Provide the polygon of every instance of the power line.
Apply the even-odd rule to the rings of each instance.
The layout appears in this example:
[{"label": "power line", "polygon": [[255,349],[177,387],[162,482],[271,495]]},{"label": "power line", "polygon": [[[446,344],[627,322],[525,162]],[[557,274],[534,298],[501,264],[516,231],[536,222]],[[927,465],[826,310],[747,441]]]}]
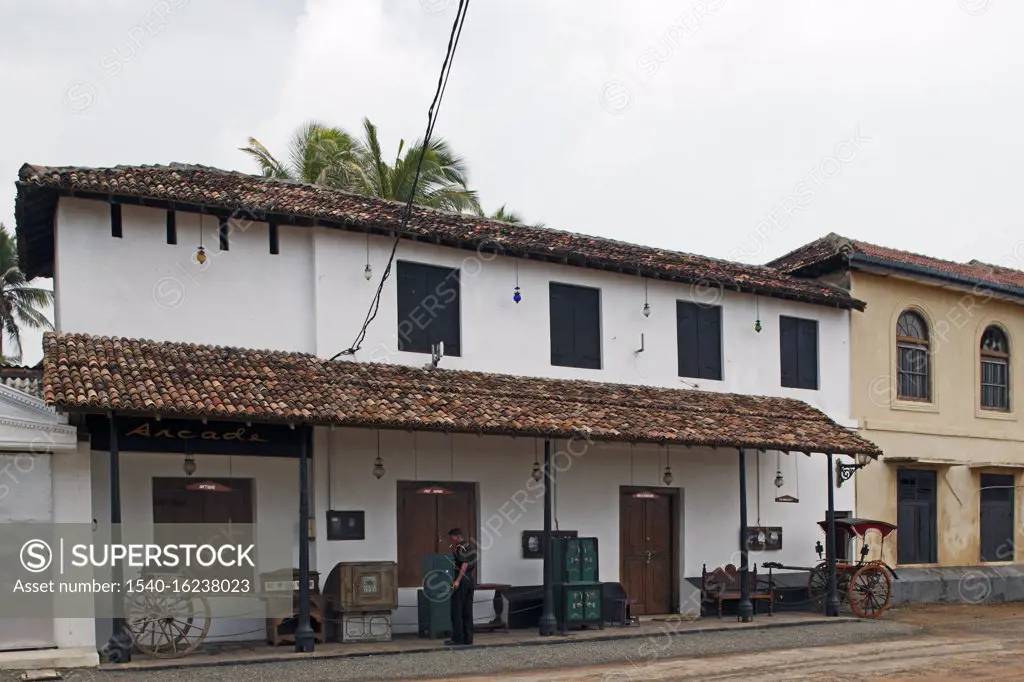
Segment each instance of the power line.
[{"label": "power line", "polygon": [[400,227],[396,232],[390,255],[379,284],[360,330],[351,346],[331,357],[330,362],[343,355],[354,355],[361,347],[366,335],[368,327],[378,314],[383,287],[390,274],[400,240],[404,234],[412,215],[413,207],[424,158],[432,136],[437,117],[446,87],[468,8],[469,0],[460,0],[451,32],[446,54],[438,80],[436,91],[428,112],[428,120],[425,135],[423,139],[414,177]]}]

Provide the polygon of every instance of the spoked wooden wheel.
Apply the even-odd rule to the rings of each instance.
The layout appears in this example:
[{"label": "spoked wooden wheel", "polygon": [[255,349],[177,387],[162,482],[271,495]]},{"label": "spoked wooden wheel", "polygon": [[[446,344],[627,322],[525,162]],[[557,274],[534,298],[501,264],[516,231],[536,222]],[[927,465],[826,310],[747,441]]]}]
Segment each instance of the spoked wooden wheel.
[{"label": "spoked wooden wheel", "polygon": [[848,588],[849,602],[852,610],[855,615],[862,618],[878,618],[889,606],[892,599],[892,581],[887,569],[877,564],[868,563],[859,568],[853,576]]},{"label": "spoked wooden wheel", "polygon": [[814,610],[823,613],[825,612],[825,603],[827,592],[827,583],[828,579],[827,562],[822,561],[811,570],[809,575],[808,586],[809,597]]},{"label": "spoked wooden wheel", "polygon": [[[823,614],[826,612],[826,604],[828,589],[828,564],[825,560],[811,570],[808,583],[809,596],[814,610]],[[850,584],[851,576],[848,568],[837,566],[836,577],[836,590],[840,603],[847,601],[847,596]]]},{"label": "spoked wooden wheel", "polygon": [[211,621],[209,604],[203,596],[194,594],[168,595],[137,593],[128,600],[125,617],[127,629],[135,646],[141,653],[157,658],[178,658],[193,652],[202,644],[209,632]]}]

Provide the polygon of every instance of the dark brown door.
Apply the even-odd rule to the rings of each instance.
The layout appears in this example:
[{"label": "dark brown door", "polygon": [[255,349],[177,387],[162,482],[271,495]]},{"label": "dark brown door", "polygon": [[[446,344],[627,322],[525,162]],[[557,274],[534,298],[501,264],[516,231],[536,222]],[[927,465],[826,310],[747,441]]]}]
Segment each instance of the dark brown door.
[{"label": "dark brown door", "polygon": [[[423,579],[422,565],[423,557],[428,554],[451,552],[450,542],[447,532],[454,527],[461,528],[470,542],[475,541],[476,521],[477,517],[475,484],[461,483],[434,483],[405,481],[398,483],[398,574],[400,587],[419,587]],[[439,493],[424,490],[444,491]]]},{"label": "dark brown door", "polygon": [[158,524],[216,524],[227,523],[252,524],[254,520],[251,479],[204,479],[227,485],[231,490],[220,492],[186,490],[188,478],[153,478],[153,523]]},{"label": "dark brown door", "polygon": [[675,525],[673,521],[674,496],[643,491],[637,492],[625,491],[621,494],[620,511],[622,584],[630,599],[635,600],[633,615],[666,614],[672,611],[675,558]]},{"label": "dark brown door", "polygon": [[[221,542],[232,535],[221,535],[234,524],[249,526],[254,523],[253,479],[202,479],[222,484],[230,489],[221,491],[187,490],[186,486],[191,480],[186,478],[153,478],[153,503],[154,539],[158,544],[179,544],[204,539],[193,536],[196,531],[191,524],[215,524],[218,528],[210,538]],[[204,568],[193,565],[189,570],[190,575],[198,578],[223,579],[228,578],[253,579],[254,568],[245,566]],[[246,530],[236,537],[241,542],[245,537],[253,540]],[[184,527],[177,524],[189,524]]]}]

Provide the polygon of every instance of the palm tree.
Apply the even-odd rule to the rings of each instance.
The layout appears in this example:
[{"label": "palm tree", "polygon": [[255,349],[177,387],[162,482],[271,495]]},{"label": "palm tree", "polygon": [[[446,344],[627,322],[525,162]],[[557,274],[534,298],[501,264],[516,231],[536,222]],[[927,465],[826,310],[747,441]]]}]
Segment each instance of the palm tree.
[{"label": "palm tree", "polygon": [[290,179],[312,184],[324,185],[341,189],[352,189],[357,172],[358,166],[357,156],[360,149],[360,143],[342,128],[328,127],[316,121],[306,121],[294,132],[288,147],[288,161],[284,163],[275,158],[263,144],[253,137],[248,138],[248,146],[239,149],[257,161],[263,176],[281,179]]},{"label": "palm tree", "polygon": [[519,214],[512,210],[506,208],[504,204],[488,217],[494,220],[497,220],[514,224],[522,224],[523,221]]},{"label": "palm tree", "polygon": [[[414,204],[457,212],[470,211],[479,213],[480,207],[476,191],[468,189],[468,172],[465,160],[454,153],[446,141],[439,138],[431,140],[425,152],[414,199]],[[411,147],[405,150],[405,140],[400,140],[394,162],[389,166],[383,158],[376,127],[368,118],[363,120],[364,134],[360,156],[361,179],[354,190],[358,193],[404,202],[409,200],[417,165],[422,151],[422,141],[418,141]]]},{"label": "palm tree", "polygon": [[[21,361],[22,352],[21,339],[21,329],[52,329],[52,325],[43,310],[53,302],[53,291],[30,286],[18,264],[17,238],[9,233],[4,225],[0,222],[0,304],[0,354],[6,362],[16,363]],[[14,354],[10,356],[3,356],[3,344],[5,337],[10,339],[13,345]]]},{"label": "palm tree", "polygon": [[[513,224],[527,224],[515,210],[507,209],[507,205],[504,204],[488,217],[494,220],[497,220]],[[532,223],[532,227],[546,227],[543,222]]]},{"label": "palm tree", "polygon": [[[360,194],[404,202],[409,200],[417,165],[422,150],[421,141],[406,149],[405,140],[400,140],[395,160],[390,164],[385,160],[375,125],[368,119],[363,119],[364,137],[359,141],[342,129],[327,127],[314,121],[303,124],[293,136],[289,148],[289,163],[281,163],[255,138],[249,138],[249,145],[240,150],[255,159],[265,177],[287,178],[323,185]],[[477,193],[468,188],[466,164],[443,139],[433,139],[426,148],[414,199],[415,204],[451,211],[480,211]]]}]

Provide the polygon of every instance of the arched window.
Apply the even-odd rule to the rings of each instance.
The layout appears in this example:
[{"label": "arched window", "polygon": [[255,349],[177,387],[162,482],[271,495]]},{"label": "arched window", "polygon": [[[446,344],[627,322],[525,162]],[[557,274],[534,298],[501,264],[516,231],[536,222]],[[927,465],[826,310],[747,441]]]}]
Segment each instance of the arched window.
[{"label": "arched window", "polygon": [[904,311],[899,318],[897,325],[897,394],[900,399],[923,401],[931,401],[930,353],[928,327],[922,316],[912,311]]},{"label": "arched window", "polygon": [[981,371],[980,375],[981,389],[981,408],[986,409],[1008,411],[1010,407],[1009,377],[1010,373],[1010,351],[1008,338],[1004,331],[996,326],[989,326],[982,335],[980,354]]}]

